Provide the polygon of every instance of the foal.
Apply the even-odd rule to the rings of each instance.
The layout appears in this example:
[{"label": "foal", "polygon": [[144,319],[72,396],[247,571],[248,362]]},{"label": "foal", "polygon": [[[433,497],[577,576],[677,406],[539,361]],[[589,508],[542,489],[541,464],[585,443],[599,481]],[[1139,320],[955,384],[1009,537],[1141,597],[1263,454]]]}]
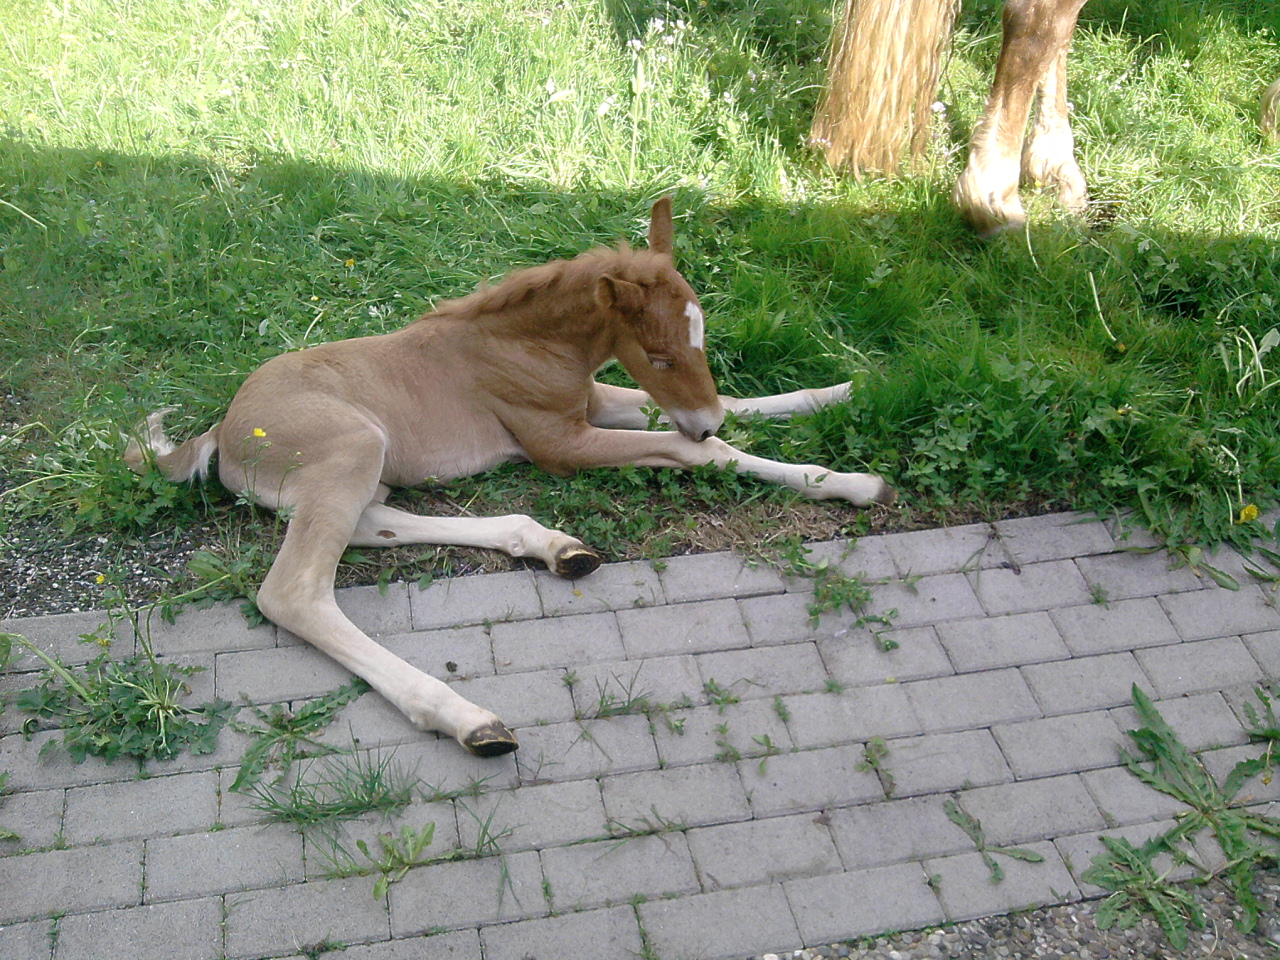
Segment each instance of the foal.
[{"label": "foal", "polygon": [[[715,463],[786,485],[812,498],[842,498],[861,506],[894,500],[894,492],[878,477],[775,462],[743,454],[714,437],[726,409],[780,416],[817,408],[847,396],[847,385],[750,400],[718,397],[706,360],[702,311],[693,291],[672,265],[673,229],[670,200],[664,197],[653,206],[648,250],[603,250],[517,272],[499,285],[450,302],[394,333],[326,344],[273,358],[248,377],[219,425],[175,448],[164,436],[161,411],[148,417],[144,442],[130,441],[125,460],[140,473],[152,462],[172,481],[204,476],[214,451],[225,487],[289,518],[284,542],[256,598],[265,616],[316,646],[372,685],[421,729],[441,731],[483,757],[516,750],[517,740],[498,718],[379,646],[346,618],[333,599],[335,568],[346,547],[431,543],[486,547],[540,559],[560,576],[579,577],[595,570],[601,558],[582,542],[525,517],[445,518],[416,516],[384,504],[390,488],[471,475],[511,460],[528,460],[559,476],[584,468],[631,464],[679,468]],[[644,390],[599,385],[592,374],[612,357],[618,359]],[[644,431],[650,398],[660,406],[677,431]]]}]

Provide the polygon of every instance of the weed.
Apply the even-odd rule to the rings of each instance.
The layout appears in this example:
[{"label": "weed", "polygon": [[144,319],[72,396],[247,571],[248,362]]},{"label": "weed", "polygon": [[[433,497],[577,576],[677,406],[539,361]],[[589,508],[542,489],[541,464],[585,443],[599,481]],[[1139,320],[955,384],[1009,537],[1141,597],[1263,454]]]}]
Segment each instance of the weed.
[{"label": "weed", "polygon": [[718,714],[723,714],[726,707],[740,702],[740,698],[729,689],[722,686],[712,677],[704,683],[704,691],[707,695],[711,704],[716,705]]},{"label": "weed", "polygon": [[627,823],[611,816],[606,822],[606,828],[610,837],[617,839],[629,839],[673,832],[681,832],[688,829],[688,825],[664,817],[658,813],[656,807],[650,807],[651,817],[643,817],[633,823]]},{"label": "weed", "polygon": [[[18,834],[0,825],[0,842],[15,841],[21,839]],[[10,775],[9,771],[0,771],[0,802],[2,802]]]},{"label": "weed", "polygon": [[1204,927],[1204,918],[1193,894],[1168,882],[1166,877],[1157,873],[1152,864],[1157,854],[1169,851],[1167,836],[1152,838],[1137,848],[1124,838],[1100,837],[1106,852],[1094,858],[1093,865],[1084,872],[1082,879],[1112,892],[1099,907],[1095,918],[1100,930],[1118,926],[1122,929],[1133,926],[1145,910],[1151,910],[1176,950],[1186,949],[1189,925],[1197,929]]},{"label": "weed", "polygon": [[838,694],[843,692],[846,688],[844,684],[835,677],[827,677],[824,683],[824,688],[825,692]]},{"label": "weed", "polygon": [[1276,715],[1273,703],[1273,697],[1280,697],[1280,683],[1269,689],[1262,687],[1254,688],[1261,708],[1261,714],[1252,703],[1246,701],[1243,706],[1248,723],[1246,731],[1252,742],[1260,742],[1264,744],[1264,753],[1260,759],[1258,774],[1265,785],[1271,784],[1275,750],[1280,741],[1280,719]]},{"label": "weed", "polygon": [[1090,602],[1108,609],[1110,608],[1110,599],[1109,594],[1105,587],[1099,584],[1093,584],[1090,588]]},{"label": "weed", "polygon": [[885,762],[890,754],[886,743],[883,738],[873,737],[863,746],[863,759],[855,767],[860,771],[874,771],[880,779],[886,798],[891,798],[896,786],[894,776],[888,769]]},{"label": "weed", "polygon": [[776,695],[773,699],[773,708],[775,713],[784,724],[790,720],[791,716],[790,711],[781,695]]},{"label": "weed", "polygon": [[763,755],[758,766],[758,772],[763,776],[766,772],[768,759],[773,756],[780,755],[783,751],[778,745],[774,743],[768,734],[752,736],[752,741],[760,747],[763,752]]},{"label": "weed", "polygon": [[1001,883],[1004,878],[1004,871],[993,855],[997,853],[1015,859],[1033,863],[1040,863],[1044,861],[1043,855],[1029,849],[1013,847],[993,847],[987,844],[981,823],[961,808],[957,800],[953,797],[945,801],[943,808],[946,816],[969,836],[990,872],[990,879],[993,884]]},{"label": "weed", "polygon": [[647,693],[637,692],[635,688],[639,673],[638,667],[636,673],[625,683],[615,675],[611,678],[620,687],[620,693],[616,694],[609,690],[609,683],[597,684],[598,696],[592,709],[578,713],[577,720],[594,719],[637,714],[647,714],[655,708]]},{"label": "weed", "polygon": [[716,756],[717,761],[728,763],[734,763],[742,759],[741,751],[729,741],[729,723],[721,723],[714,726],[714,730],[717,735],[715,745],[720,748]]},{"label": "weed", "polygon": [[[232,704],[217,699],[197,707],[185,707],[181,701],[191,691],[185,679],[202,668],[167,665],[156,659],[144,634],[138,637],[144,653],[113,661],[105,650],[83,667],[68,666],[19,635],[7,635],[5,642],[26,648],[46,663],[45,678],[39,687],[21,692],[15,701],[20,709],[33,715],[23,727],[27,733],[37,718],[57,721],[62,729],[62,740],[51,739],[41,750],[42,755],[60,743],[74,762],[80,763],[91,754],[109,763],[122,755],[139,761],[172,759],[186,748],[197,754],[211,753],[216,747],[219,732],[236,710]],[[110,624],[103,633],[87,635],[81,639],[105,646],[110,643]]]},{"label": "weed", "polygon": [[241,789],[269,822],[289,823],[301,828],[325,826],[341,821],[356,819],[368,813],[392,814],[401,811],[412,801],[416,778],[399,769],[392,757],[371,753],[357,752],[348,756],[334,754],[302,763],[295,777],[277,780],[269,784],[256,779]]},{"label": "weed", "polygon": [[266,709],[250,707],[262,726],[237,721],[232,728],[251,736],[253,741],[242,758],[238,774],[231,787],[233,791],[242,792],[259,781],[267,768],[272,765],[280,766],[280,778],[287,774],[294,760],[333,753],[336,749],[312,739],[313,735],[330,724],[340,709],[358,698],[370,689],[364,680],[357,678],[322,696],[309,701],[295,711],[282,704],[275,704]]},{"label": "weed", "polygon": [[434,839],[435,823],[429,823],[418,830],[408,825],[403,825],[399,836],[389,833],[377,837],[381,849],[379,856],[370,852],[367,842],[362,839],[356,841],[357,848],[370,860],[380,875],[373,888],[373,898],[380,900],[386,895],[389,885],[402,879],[410,869],[429,863],[433,860],[425,854]]}]

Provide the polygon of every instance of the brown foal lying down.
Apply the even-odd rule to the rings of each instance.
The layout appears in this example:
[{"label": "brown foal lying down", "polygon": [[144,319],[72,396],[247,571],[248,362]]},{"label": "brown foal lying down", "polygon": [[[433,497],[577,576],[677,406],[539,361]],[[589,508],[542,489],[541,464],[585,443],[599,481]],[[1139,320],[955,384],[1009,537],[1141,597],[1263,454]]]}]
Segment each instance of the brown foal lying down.
[{"label": "brown foal lying down", "polygon": [[[517,740],[498,718],[382,648],[351,623],[334,602],[334,574],[346,547],[423,543],[480,546],[540,559],[561,576],[578,577],[597,569],[600,557],[582,542],[525,517],[445,518],[418,516],[384,505],[390,487],[468,476],[511,460],[528,460],[559,476],[584,468],[631,464],[679,469],[712,463],[786,485],[812,498],[842,498],[858,505],[892,501],[895,492],[878,477],[775,462],[741,453],[715,437],[726,409],[780,417],[844,399],[848,385],[749,400],[718,397],[704,351],[703,315],[695,294],[673,265],[671,202],[665,197],[653,206],[648,251],[593,250],[576,258],[516,272],[499,285],[447,303],[396,333],[341,341],[275,357],[247,378],[221,424],[175,448],[162,433],[162,412],[149,416],[143,442],[131,441],[124,454],[131,467],[142,472],[151,460],[175,482],[206,474],[215,450],[222,484],[270,509],[289,511],[285,540],[256,598],[263,613],[365,679],[421,729],[445,732],[479,755],[494,756],[516,749]],[[592,374],[615,356],[644,390],[599,385]],[[644,431],[650,398],[660,406],[677,431]]]}]

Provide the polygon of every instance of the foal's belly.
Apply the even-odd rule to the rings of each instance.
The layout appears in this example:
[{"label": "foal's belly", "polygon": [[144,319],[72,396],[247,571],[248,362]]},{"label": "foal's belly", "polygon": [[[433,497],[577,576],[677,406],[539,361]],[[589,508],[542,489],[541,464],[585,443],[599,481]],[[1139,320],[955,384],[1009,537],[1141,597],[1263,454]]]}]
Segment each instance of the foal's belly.
[{"label": "foal's belly", "polygon": [[504,432],[503,436],[461,438],[448,445],[431,443],[424,448],[404,450],[393,448],[388,450],[381,480],[389,486],[412,487],[428,482],[444,482],[481,473],[505,463],[527,459],[516,441]]}]

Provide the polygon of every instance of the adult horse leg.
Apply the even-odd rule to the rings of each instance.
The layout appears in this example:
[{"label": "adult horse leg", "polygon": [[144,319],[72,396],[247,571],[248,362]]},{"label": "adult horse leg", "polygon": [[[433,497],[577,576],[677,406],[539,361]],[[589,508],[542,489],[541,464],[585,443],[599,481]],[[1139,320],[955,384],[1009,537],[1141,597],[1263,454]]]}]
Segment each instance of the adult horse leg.
[{"label": "adult horse leg", "polygon": [[446,684],[426,674],[379,645],[354,625],[338,607],[334,595],[334,578],[337,565],[367,505],[376,494],[384,447],[380,436],[347,439],[340,462],[322,458],[289,474],[282,487],[281,501],[291,512],[284,542],[259,591],[256,602],[267,617],[319,649],[362,678],[403,713],[418,729],[439,731],[458,740],[464,747],[481,756],[496,756],[516,750],[517,740],[495,715],[467,701]]},{"label": "adult horse leg", "polygon": [[[1008,0],[1004,9],[1002,46],[990,95],[983,114],[973,132],[967,164],[953,191],[953,203],[980,234],[988,238],[1022,225],[1026,218],[1018,193],[1024,135],[1034,95],[1060,56],[1064,56],[1083,0]],[[1065,119],[1065,82],[1054,86],[1061,89]]]},{"label": "adult horse leg", "polygon": [[1063,46],[1040,86],[1035,121],[1023,149],[1021,163],[1022,180],[1039,186],[1056,187],[1058,204],[1071,213],[1082,214],[1087,207],[1087,183],[1074,155],[1074,140],[1068,115],[1066,66],[1068,47]]},{"label": "adult horse leg", "polygon": [[[719,399],[725,411],[741,415],[751,415],[775,418],[788,418],[797,414],[804,414],[847,399],[850,393],[851,385],[847,382],[828,387],[796,390],[788,393],[751,398],[736,398],[722,395]],[[593,387],[593,394],[589,404],[588,419],[593,426],[616,429],[646,429],[650,423],[649,410],[653,408],[652,398],[645,391],[596,383]],[[656,418],[658,423],[666,424],[671,421],[663,413]]]},{"label": "adult horse leg", "polygon": [[601,563],[600,555],[577,539],[543,526],[528,516],[518,515],[479,518],[429,517],[414,514],[374,501],[364,508],[348,541],[350,546],[381,547],[409,544],[443,544],[495,549],[516,557],[533,556],[543,561],[552,571],[565,578],[575,579],[593,572]]}]

